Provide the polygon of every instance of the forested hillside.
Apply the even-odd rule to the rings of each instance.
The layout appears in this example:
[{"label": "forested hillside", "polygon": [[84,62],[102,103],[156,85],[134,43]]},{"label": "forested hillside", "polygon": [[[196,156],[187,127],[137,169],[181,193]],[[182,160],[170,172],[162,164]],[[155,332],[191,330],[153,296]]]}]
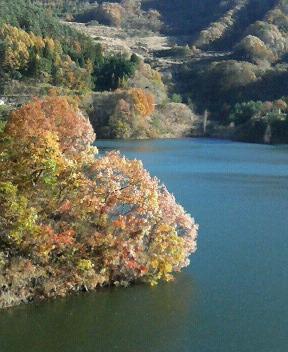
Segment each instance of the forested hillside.
[{"label": "forested hillside", "polygon": [[237,126],[237,132],[232,136],[236,139],[263,142],[263,138],[276,142],[288,141],[287,103],[288,89],[287,81],[288,25],[288,2],[284,0],[265,0],[197,1],[191,0],[181,1],[181,6],[173,1],[143,1],[145,7],[152,6],[160,11],[164,24],[163,31],[189,37],[184,39],[190,47],[195,47],[203,52],[199,55],[185,60],[185,64],[175,67],[174,78],[178,91],[201,112],[208,109],[211,120],[218,121],[222,125]]},{"label": "forested hillside", "polygon": [[[162,35],[172,42],[172,49],[155,51],[153,64],[157,67],[157,60],[163,64],[162,58],[174,60],[175,64],[168,68],[172,74],[172,83],[168,81],[170,94],[176,94],[201,115],[207,109],[209,118],[207,133],[222,135],[222,131],[232,138],[261,142],[265,139],[274,142],[286,141],[288,137],[286,110],[286,99],[288,88],[286,84],[288,41],[288,4],[286,0],[180,0],[176,2],[172,0],[163,1],[159,0],[121,0],[84,3],[74,2],[79,7],[72,10],[72,1],[64,2],[67,10],[70,5],[70,17],[89,26],[103,25],[123,29],[127,32],[140,38],[144,36]],[[246,106],[261,106],[266,109],[252,109],[253,113],[247,114]],[[243,111],[244,117],[235,119],[235,111]],[[166,74],[168,65],[163,65]],[[251,131],[246,136],[245,131]]]},{"label": "forested hillside", "polygon": [[[110,1],[54,0],[8,1],[1,0],[0,24],[1,88],[3,94],[24,94],[28,91],[38,95],[46,94],[50,91],[66,94],[82,95],[94,91],[114,91],[120,89],[138,88],[144,90],[141,94],[144,100],[152,93],[158,107],[152,115],[157,117],[152,124],[150,120],[133,119],[133,124],[127,116],[137,111],[129,101],[130,92],[113,95],[110,107],[124,95],[126,104],[116,107],[121,113],[107,116],[102,131],[109,131],[103,137],[140,137],[131,131],[147,124],[143,137],[162,135],[168,136],[170,132],[164,128],[163,115],[167,102],[177,103],[184,102],[196,113],[208,115],[208,123],[205,133],[258,142],[282,142],[288,140],[287,104],[288,88],[286,81],[288,69],[288,0],[178,0],[120,0]],[[108,96],[97,96],[90,100],[90,106],[103,106]],[[125,52],[132,38],[137,45],[133,48],[141,57]],[[166,90],[159,74],[149,68],[147,64],[161,71],[165,77]],[[161,40],[167,44],[148,53],[151,42],[156,49]],[[187,127],[188,118],[183,123],[185,134],[189,133]],[[107,33],[106,48],[100,48]],[[80,29],[72,23],[82,22]],[[129,104],[129,114],[124,111]],[[99,126],[104,120],[94,122]],[[64,21],[69,21],[70,26],[64,25]],[[247,106],[252,107],[247,113]],[[94,110],[91,116],[95,117]],[[153,131],[158,126],[157,132]]]},{"label": "forested hillside", "polygon": [[[0,27],[0,51],[1,55],[0,72],[4,86],[9,80],[24,81],[29,87],[29,79],[37,80],[36,84],[42,83],[41,89],[50,85],[69,89],[81,93],[91,90],[111,89],[117,89],[120,85],[120,80],[133,75],[137,66],[137,62],[123,56],[104,56],[100,46],[89,37],[60,22],[58,18],[53,17],[53,12],[36,4],[21,0],[10,2],[1,1]],[[11,86],[10,82],[5,86]],[[109,76],[109,70],[112,71]],[[102,81],[105,76],[105,82]]]},{"label": "forested hillside", "polygon": [[[162,121],[162,114],[155,110],[154,104],[167,100],[166,91],[159,74],[148,66],[136,55],[124,52],[104,51],[99,43],[83,33],[64,23],[63,17],[79,16],[83,8],[89,8],[89,3],[80,1],[29,1],[17,0],[8,2],[0,0],[1,11],[0,16],[0,92],[2,100],[0,108],[0,119],[6,119],[10,110],[30,99],[50,95],[66,95],[73,96],[87,114],[93,114],[94,126],[101,137],[137,138],[157,137],[163,135],[170,135],[170,131]],[[106,120],[94,120],[100,113],[93,111],[94,99],[98,100],[96,105],[106,110],[115,105],[112,115],[106,114]],[[184,121],[180,134],[189,134],[190,126]],[[107,101],[106,95],[99,94],[94,98],[92,93],[106,91],[111,92]],[[191,117],[188,110],[188,118],[191,124]]]}]

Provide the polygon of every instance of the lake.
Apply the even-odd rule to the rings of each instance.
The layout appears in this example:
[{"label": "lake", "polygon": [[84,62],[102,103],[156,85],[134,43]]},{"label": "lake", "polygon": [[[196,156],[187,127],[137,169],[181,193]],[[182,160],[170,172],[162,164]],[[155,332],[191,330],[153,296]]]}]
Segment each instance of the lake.
[{"label": "lake", "polygon": [[200,225],[198,250],[192,258],[190,267],[178,275],[173,283],[163,283],[153,288],[143,285],[126,288],[101,289],[94,293],[80,295],[39,304],[24,305],[5,311],[0,311],[0,352],[193,352],[288,352],[288,147],[256,145],[200,139],[182,139],[178,140],[135,141],[97,141],[97,145],[102,152],[117,148],[128,157],[141,159],[148,170],[162,181]]}]

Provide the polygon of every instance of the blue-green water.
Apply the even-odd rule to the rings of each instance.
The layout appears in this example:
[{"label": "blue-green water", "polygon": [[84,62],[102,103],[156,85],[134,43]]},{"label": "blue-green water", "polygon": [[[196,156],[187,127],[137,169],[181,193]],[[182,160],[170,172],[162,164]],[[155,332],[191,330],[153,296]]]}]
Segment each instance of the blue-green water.
[{"label": "blue-green water", "polygon": [[197,253],[192,257],[191,266],[177,277],[174,283],[162,284],[155,288],[144,286],[131,287],[127,289],[104,289],[92,294],[71,297],[38,305],[21,306],[7,311],[0,311],[0,352],[170,352],[288,352],[288,147],[276,147],[205,140],[182,140],[119,142],[113,141],[98,141],[97,146],[102,150],[119,149],[128,157],[142,159],[146,168],[163,181],[201,226]]}]

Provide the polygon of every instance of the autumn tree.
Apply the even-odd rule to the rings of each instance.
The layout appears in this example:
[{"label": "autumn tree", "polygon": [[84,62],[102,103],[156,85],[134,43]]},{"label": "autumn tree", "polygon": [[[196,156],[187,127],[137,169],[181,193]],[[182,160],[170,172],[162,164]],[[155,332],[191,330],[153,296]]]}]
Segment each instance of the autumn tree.
[{"label": "autumn tree", "polygon": [[150,115],[154,113],[155,108],[155,101],[153,95],[149,93],[144,91],[143,89],[137,88],[133,88],[128,91],[128,94],[131,94],[133,101],[133,105],[136,112],[136,114],[138,114],[142,117],[152,116]]},{"label": "autumn tree", "polygon": [[27,67],[29,60],[30,55],[29,50],[32,47],[33,43],[32,39],[29,34],[15,27],[10,26],[6,24],[0,28],[0,38],[3,43],[3,49],[1,66],[7,70],[19,70]]},{"label": "autumn tree", "polygon": [[74,291],[94,289],[99,286],[114,284],[124,286],[137,281],[148,282],[154,286],[160,279],[171,281],[173,272],[178,271],[189,264],[189,255],[196,250],[197,225],[159,181],[150,176],[140,161],[130,161],[116,152],[109,153],[102,157],[94,157],[97,151],[92,145],[94,134],[91,126],[75,105],[64,98],[51,98],[37,100],[13,112],[4,131],[0,137],[0,276],[3,292],[0,296],[0,306],[7,306],[34,299],[67,294]]},{"label": "autumn tree", "polygon": [[27,137],[42,136],[49,132],[55,135],[59,143],[60,148],[62,152],[74,151],[76,152],[85,151],[94,140],[95,136],[91,126],[88,120],[83,115],[77,107],[77,102],[69,101],[65,98],[61,97],[48,97],[44,100],[36,100],[27,105],[25,105],[16,111],[12,112],[8,123],[5,130],[7,134],[15,139],[20,140]]}]

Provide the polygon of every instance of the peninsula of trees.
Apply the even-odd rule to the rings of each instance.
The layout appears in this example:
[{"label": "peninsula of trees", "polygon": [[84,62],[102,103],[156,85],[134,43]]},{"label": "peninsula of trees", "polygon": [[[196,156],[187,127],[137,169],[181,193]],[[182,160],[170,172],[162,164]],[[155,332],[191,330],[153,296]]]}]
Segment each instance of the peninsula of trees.
[{"label": "peninsula of trees", "polygon": [[197,225],[159,181],[151,177],[138,160],[130,161],[114,152],[99,158],[93,143],[95,136],[92,126],[79,110],[75,102],[62,97],[51,97],[43,100],[36,100],[13,112],[0,137],[0,308],[12,306],[20,303],[66,295],[73,292],[93,290],[100,286],[115,285],[127,286],[131,283],[146,282],[155,285],[160,280],[172,280],[172,274],[189,264],[189,257],[196,249]]}]

